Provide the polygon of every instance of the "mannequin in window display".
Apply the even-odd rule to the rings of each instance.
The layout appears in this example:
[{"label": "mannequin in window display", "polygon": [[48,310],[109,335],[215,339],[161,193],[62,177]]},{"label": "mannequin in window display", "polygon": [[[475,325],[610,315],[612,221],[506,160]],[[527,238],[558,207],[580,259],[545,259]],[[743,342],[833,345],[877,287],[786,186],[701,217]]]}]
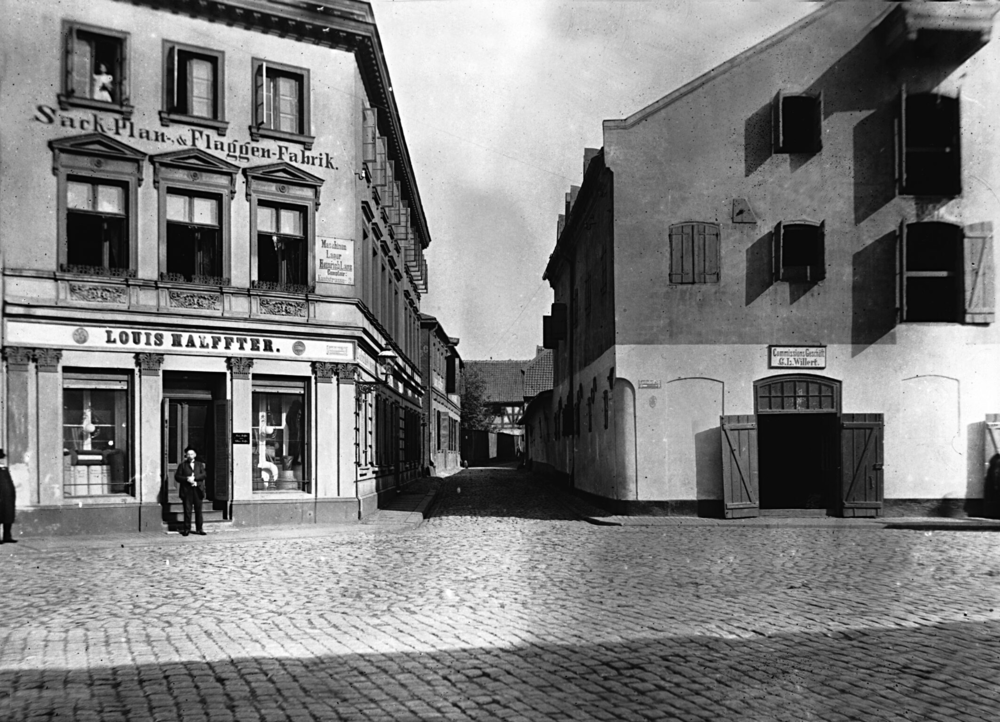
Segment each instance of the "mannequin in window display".
[{"label": "mannequin in window display", "polygon": [[92,79],[92,91],[91,95],[92,99],[109,102],[113,102],[112,92],[113,90],[114,78],[107,70],[106,66],[100,62]]},{"label": "mannequin in window display", "polygon": [[189,445],[185,450],[185,460],[179,464],[175,473],[175,480],[178,484],[178,489],[183,505],[183,525],[181,531],[181,536],[188,536],[191,532],[191,518],[193,510],[195,518],[195,534],[200,535],[207,534],[203,530],[203,519],[202,502],[205,496],[205,487],[206,473],[204,464],[197,460],[197,450]]},{"label": "mannequin in window display", "polygon": [[2,537],[0,543],[16,543],[11,530],[15,520],[15,513],[16,491],[8,469],[4,450],[0,448],[0,525],[2,525]]}]

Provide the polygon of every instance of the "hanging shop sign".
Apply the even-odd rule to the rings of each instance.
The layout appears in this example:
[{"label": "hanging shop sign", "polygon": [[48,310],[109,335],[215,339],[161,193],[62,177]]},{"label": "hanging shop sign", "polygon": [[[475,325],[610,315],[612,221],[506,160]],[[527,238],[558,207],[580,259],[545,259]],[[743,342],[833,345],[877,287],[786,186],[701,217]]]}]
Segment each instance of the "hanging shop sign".
[{"label": "hanging shop sign", "polygon": [[355,356],[354,341],[341,341],[302,339],[284,336],[265,336],[252,334],[205,332],[159,328],[147,328],[28,323],[17,321],[7,321],[5,340],[9,345],[66,348],[82,348],[90,350],[144,352],[171,354],[213,355],[231,357],[261,357],[294,359],[351,361]]},{"label": "hanging shop sign", "polygon": [[317,263],[316,278],[317,282],[345,285],[354,285],[354,240],[339,239],[317,236],[316,241],[316,255]]},{"label": "hanging shop sign", "polygon": [[825,369],[827,364],[826,347],[822,346],[809,347],[805,346],[769,346],[769,368],[802,368]]}]

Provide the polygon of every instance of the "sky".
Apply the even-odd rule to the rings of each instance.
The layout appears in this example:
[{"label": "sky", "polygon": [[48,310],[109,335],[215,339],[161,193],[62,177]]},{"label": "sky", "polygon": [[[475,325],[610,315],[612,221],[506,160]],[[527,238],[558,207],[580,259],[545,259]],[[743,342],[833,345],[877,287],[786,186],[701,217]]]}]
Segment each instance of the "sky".
[{"label": "sky", "polygon": [[584,149],[602,147],[602,121],[627,117],[818,8],[818,3],[795,0],[371,0],[431,237],[426,256],[429,268],[429,291],[422,300],[421,311],[437,317],[448,335],[461,339],[457,350],[464,360],[532,358],[541,342],[542,320],[554,298],[542,276],[556,241],[556,224],[570,186],[582,183]]}]

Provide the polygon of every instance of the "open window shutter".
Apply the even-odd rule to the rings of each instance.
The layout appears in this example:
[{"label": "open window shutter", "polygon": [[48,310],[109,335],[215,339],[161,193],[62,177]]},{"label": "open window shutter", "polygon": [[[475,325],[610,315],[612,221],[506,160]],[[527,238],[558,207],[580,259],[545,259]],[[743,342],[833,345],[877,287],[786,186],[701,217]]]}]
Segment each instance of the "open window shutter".
[{"label": "open window shutter", "polygon": [[841,485],[842,491],[841,506],[843,517],[873,517],[879,515],[883,501],[883,432],[884,422],[882,414],[845,414],[841,418]]},{"label": "open window shutter", "polygon": [[752,415],[720,416],[720,426],[722,438],[722,451],[724,511],[725,518],[736,518],[755,517],[759,515],[759,476],[756,417]]},{"label": "open window shutter", "polygon": [[266,117],[267,113],[266,108],[266,63],[261,63],[255,78],[255,110],[256,114],[255,121],[258,126],[266,126]]},{"label": "open window shutter", "polygon": [[773,101],[773,143],[775,152],[779,152],[783,151],[784,145],[784,132],[782,118],[782,114],[784,95],[783,91],[779,90]]},{"label": "open window shutter", "polygon": [[896,273],[896,300],[897,322],[901,322],[905,321],[907,316],[906,309],[906,223],[905,219],[900,221],[897,237],[898,239]]},{"label": "open window shutter", "polygon": [[177,66],[177,55],[175,46],[167,49],[166,64],[165,85],[166,106],[169,112],[177,112],[178,99]]},{"label": "open window shutter", "polygon": [[781,280],[783,264],[782,260],[783,240],[783,225],[780,220],[776,225],[773,233],[772,254],[772,277],[774,281]]},{"label": "open window shutter", "polygon": [[901,88],[899,103],[899,108],[896,131],[897,159],[896,169],[897,175],[897,193],[904,193],[907,185],[906,158],[907,139],[906,126],[906,100],[907,96],[905,83]]},{"label": "open window shutter", "polygon": [[230,400],[218,400],[213,403],[214,439],[214,456],[208,488],[212,491],[211,498],[215,501],[226,501],[231,499],[230,487],[231,471],[231,455]]},{"label": "open window shutter", "polygon": [[720,279],[720,230],[719,226],[712,224],[705,224],[704,227],[704,272],[705,282],[712,283],[717,283]]},{"label": "open window shutter", "polygon": [[386,206],[391,207],[395,205],[394,193],[395,189],[394,174],[394,161],[386,161],[386,188],[383,201]]},{"label": "open window shutter", "polygon": [[817,98],[817,112],[814,119],[815,123],[814,130],[814,148],[817,152],[822,150],[822,129],[824,114],[823,95],[823,91],[820,91]]},{"label": "open window shutter", "polygon": [[67,91],[71,91],[78,97],[89,98],[91,94],[92,68],[92,49],[90,43],[78,37],[75,29],[71,28],[68,32],[67,38],[68,46],[68,86]]},{"label": "open window shutter", "polygon": [[670,264],[669,283],[683,283],[683,253],[682,249],[683,243],[683,235],[681,226],[672,226],[669,232],[669,241],[671,257]]},{"label": "open window shutter", "polygon": [[992,221],[966,225],[964,243],[964,323],[992,323],[995,319],[995,281],[993,259],[993,242]]},{"label": "open window shutter", "polygon": [[961,136],[961,94],[959,93],[954,100],[954,115],[952,127],[953,134],[951,159],[952,171],[955,182],[954,194],[959,195],[962,191]]},{"label": "open window shutter", "polygon": [[374,181],[375,185],[380,187],[385,186],[386,180],[386,145],[384,137],[379,136],[376,140],[375,150],[376,154],[374,169]]},{"label": "open window shutter", "polygon": [[377,131],[377,110],[373,108],[363,108],[363,161],[370,164],[374,162],[376,157],[375,146]]},{"label": "open window shutter", "polygon": [[825,277],[825,221],[822,221],[817,230],[818,237],[817,238],[818,247],[816,264],[808,268],[808,280],[814,282],[823,280]]},{"label": "open window shutter", "polygon": [[118,51],[115,63],[116,65],[116,72],[113,85],[113,98],[117,103],[124,104],[129,103],[128,84],[129,80],[127,76],[128,72],[127,54],[127,40],[121,39],[118,43]]}]

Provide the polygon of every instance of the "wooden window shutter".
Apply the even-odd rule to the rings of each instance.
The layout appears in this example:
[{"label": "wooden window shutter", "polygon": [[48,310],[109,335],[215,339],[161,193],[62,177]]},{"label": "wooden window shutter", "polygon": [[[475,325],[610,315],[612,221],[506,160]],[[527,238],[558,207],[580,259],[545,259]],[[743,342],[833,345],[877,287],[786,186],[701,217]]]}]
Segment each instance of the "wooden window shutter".
[{"label": "wooden window shutter", "polygon": [[896,126],[896,130],[897,162],[896,167],[897,179],[897,192],[901,193],[904,192],[907,185],[906,162],[907,135],[906,130],[906,85],[903,84],[900,92],[899,109]]},{"label": "wooden window shutter", "polygon": [[812,282],[823,280],[825,279],[825,221],[823,221],[816,230],[817,232],[817,237],[816,241],[818,245],[816,263],[809,267],[807,279]]},{"label": "wooden window shutter", "polygon": [[694,283],[693,234],[693,224],[678,224],[670,228],[669,242],[671,255],[669,283]]},{"label": "wooden window shutter", "polygon": [[995,320],[995,281],[993,261],[993,234],[991,221],[966,225],[964,243],[964,323],[988,324]]},{"label": "wooden window shutter", "polygon": [[773,104],[773,131],[774,135],[773,140],[774,151],[779,152],[784,148],[784,131],[782,119],[782,115],[784,96],[783,91],[779,90],[774,99]]},{"label": "wooden window shutter", "polygon": [[822,128],[824,115],[823,94],[822,89],[818,95],[817,99],[814,132],[814,150],[818,152],[822,149]]},{"label": "wooden window shutter", "polygon": [[72,26],[68,32],[67,39],[69,46],[67,55],[68,63],[67,91],[81,98],[90,98],[91,92],[91,78],[93,70],[92,59],[92,46],[87,40],[79,38],[76,28]]},{"label": "wooden window shutter", "polygon": [[952,171],[954,175],[955,186],[954,189],[954,195],[960,195],[962,192],[962,174],[961,151],[961,94],[959,93],[954,100],[954,118],[952,128],[953,134],[951,160],[953,167]]},{"label": "wooden window shutter", "polygon": [[118,41],[118,51],[116,59],[116,69],[117,73],[113,85],[117,87],[113,94],[114,101],[120,104],[127,104],[130,100],[128,91],[129,87],[128,69],[129,65],[127,61],[128,44],[126,39],[123,38]]},{"label": "wooden window shutter", "polygon": [[897,262],[896,304],[897,314],[897,322],[901,322],[906,320],[906,223],[905,219],[900,221],[898,233]]},{"label": "wooden window shutter", "polygon": [[170,46],[167,51],[165,73],[165,85],[166,107],[167,111],[172,113],[177,111],[178,99],[177,94],[178,90],[177,75],[178,70],[177,65],[177,52],[176,47]]},{"label": "wooden window shutter", "polygon": [[258,126],[266,126],[267,117],[266,100],[266,63],[261,63],[255,78],[255,124]]},{"label": "wooden window shutter", "polygon": [[375,147],[375,160],[373,178],[375,185],[381,187],[385,185],[386,169],[386,146],[384,137],[379,136],[376,140]]},{"label": "wooden window shutter", "polygon": [[719,226],[712,224],[703,224],[702,227],[704,236],[703,255],[702,255],[704,274],[704,281],[708,283],[717,283],[720,279],[720,230]]},{"label": "wooden window shutter", "polygon": [[782,258],[783,232],[783,224],[780,220],[776,225],[773,233],[772,250],[772,278],[775,282],[781,279],[781,272],[783,267]]},{"label": "wooden window shutter", "polygon": [[367,163],[374,163],[376,157],[375,146],[377,134],[377,110],[373,108],[363,108],[363,161]]}]

